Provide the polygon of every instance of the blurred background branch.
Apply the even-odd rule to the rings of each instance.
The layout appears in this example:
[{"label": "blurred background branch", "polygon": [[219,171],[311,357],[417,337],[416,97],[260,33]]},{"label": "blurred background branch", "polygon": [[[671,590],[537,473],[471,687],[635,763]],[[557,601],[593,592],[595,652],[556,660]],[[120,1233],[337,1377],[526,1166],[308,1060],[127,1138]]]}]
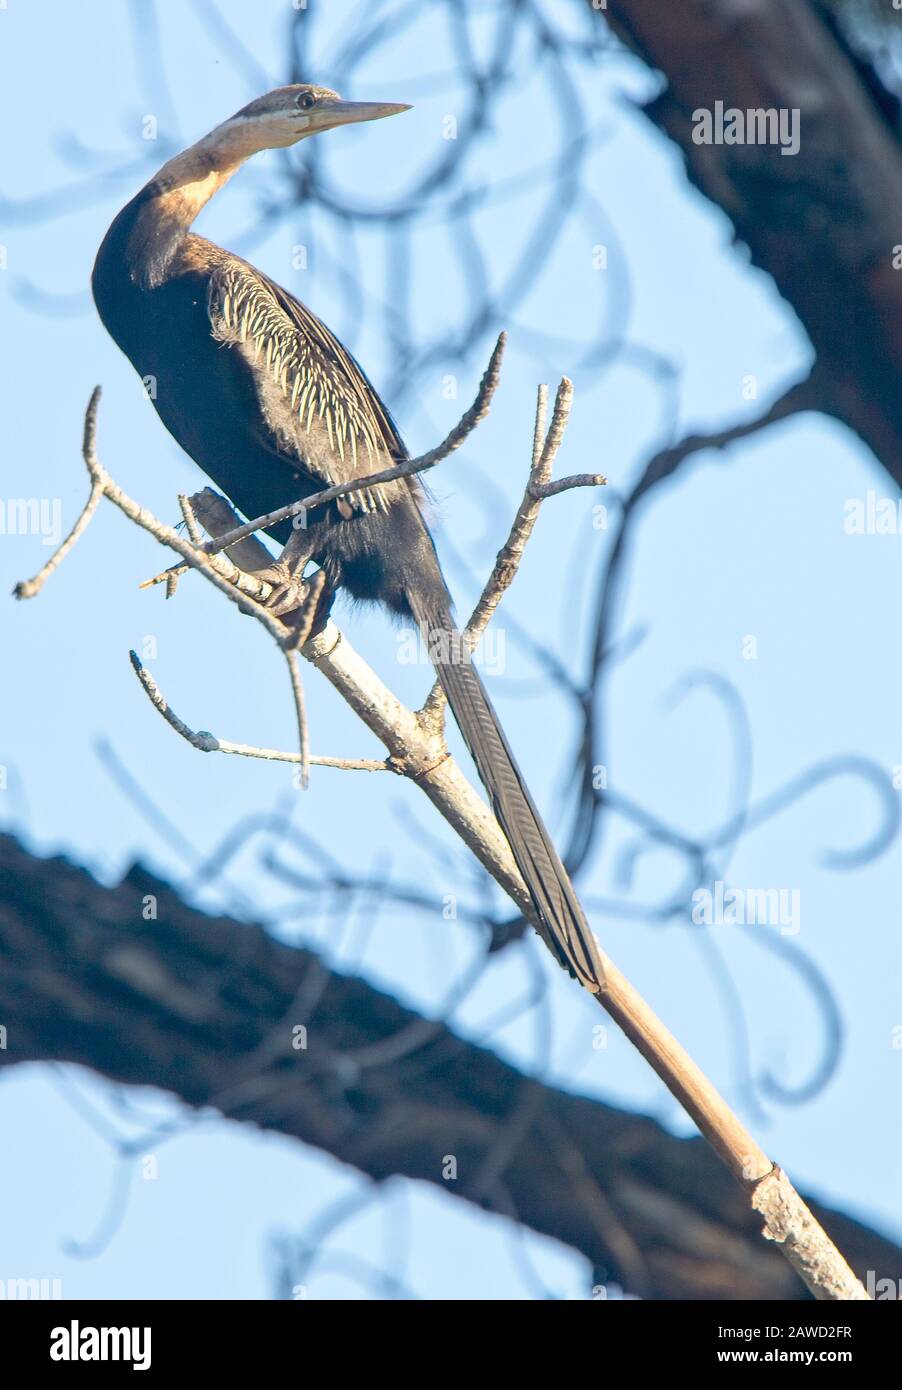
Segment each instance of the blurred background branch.
[{"label": "blurred background branch", "polygon": [[[618,1284],[645,1298],[787,1299],[806,1296],[780,1252],[762,1241],[742,1195],[702,1140],[677,1140],[652,1120],[548,1087],[435,1020],[426,1020],[363,981],[329,971],[315,954],[279,943],[261,928],[197,913],[156,877],[136,865],[116,888],[105,888],[62,859],[36,860],[9,836],[0,836],[0,862],[6,894],[0,912],[0,1010],[9,1027],[10,1047],[0,1053],[0,1066],[50,1061],[85,1065],[120,1084],[167,1088],[184,1104],[178,1127],[188,1129],[208,1106],[243,1124],[274,1130],[324,1149],[378,1184],[397,1176],[425,1181],[571,1245],[591,1262],[594,1284]],[[902,1250],[858,1222],[811,1204],[861,1276],[902,1277]],[[117,1146],[121,1158],[135,1162],[157,1137],[148,1132]],[[325,1231],[302,1242],[312,1257],[329,1259]],[[296,1269],[290,1283],[305,1283]]]}]

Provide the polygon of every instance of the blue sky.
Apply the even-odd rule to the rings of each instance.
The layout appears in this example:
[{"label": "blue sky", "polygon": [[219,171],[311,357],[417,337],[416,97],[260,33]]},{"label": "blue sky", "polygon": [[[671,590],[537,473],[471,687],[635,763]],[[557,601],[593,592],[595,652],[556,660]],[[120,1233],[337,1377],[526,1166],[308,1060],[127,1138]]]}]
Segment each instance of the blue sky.
[{"label": "blue sky", "polygon": [[[731,240],[728,222],[686,185],[679,157],[633,107],[654,82],[623,55],[574,71],[593,137],[581,203],[565,212],[559,237],[529,240],[557,142],[576,132],[550,94],[550,71],[517,31],[506,58],[515,76],[490,135],[472,150],[466,175],[496,188],[473,217],[489,284],[499,294],[521,260],[529,273],[510,319],[491,323],[463,364],[442,351],[466,322],[465,229],[436,207],[405,246],[417,338],[438,351],[410,389],[400,392],[390,348],[391,238],[372,228],[350,245],[320,211],[261,224],[261,202],[288,198],[283,163],[267,154],[243,171],[205,214],[197,230],[245,254],[307,302],[351,345],[389,400],[414,451],[437,443],[469,401],[498,328],[512,335],[503,380],[489,421],[433,478],[439,545],[463,611],[503,538],[524,484],[536,383],[573,375],[576,401],[558,472],[602,471],[621,490],[652,450],[678,434],[747,419],[807,369],[810,349],[793,315]],[[168,562],[153,544],[107,506],[38,600],[6,607],[0,760],[10,771],[0,811],[37,852],[65,852],[111,882],[137,857],[179,882],[192,870],[123,793],[97,749],[101,740],[203,856],[244,816],[280,805],[357,870],[383,869],[435,892],[435,917],[386,910],[339,936],[332,918],[308,916],[284,930],[426,1011],[438,1010],[481,946],[469,929],[442,921],[442,896],[468,882],[467,858],[413,787],[323,769],[301,795],[284,767],[202,756],[177,740],[143,699],[127,661],[129,647],[150,647],[153,675],[186,722],[243,742],[292,747],[292,713],[280,662],[261,633],[192,581],[170,602],[136,586]],[[844,532],[845,503],[891,487],[871,454],[836,422],[804,415],[720,454],[702,453],[650,501],[631,557],[619,633],[646,633],[614,668],[603,701],[608,784],[680,830],[702,835],[730,813],[734,744],[723,705],[703,686],[672,707],[667,697],[692,671],[716,672],[740,693],[752,738],[752,801],[835,754],[861,755],[887,780],[901,763],[897,652],[890,607],[902,538]],[[0,13],[0,211],[4,448],[2,496],[58,497],[68,527],[86,495],[79,443],[84,403],[101,381],[100,457],[124,488],[169,522],[177,519],[176,495],[200,480],[143,400],[136,376],[95,319],[86,286],[94,253],[113,214],[169,154],[287,75],[288,3],[220,1],[215,8],[253,58],[237,57],[203,5],[158,5],[165,84],[154,79],[152,30],[136,41],[128,5],[108,0],[79,8],[13,0]],[[822,1020],[801,975],[747,930],[646,924],[627,914],[592,917],[604,945],[799,1184],[899,1238],[899,977],[900,845],[860,868],[837,872],[823,854],[866,844],[880,822],[880,802],[860,777],[837,776],[743,839],[724,872],[732,884],[799,890],[802,922],[791,942],[829,983],[843,1020],[843,1053],[831,1081],[805,1105],[751,1104],[730,1051],[741,998],[753,1072],[799,1086],[818,1065]],[[158,1177],[133,1171],[128,1205],[98,1254],[85,1259],[70,1246],[96,1235],[119,1189],[107,1128],[129,1137],[178,1111],[162,1096],[120,1097],[87,1074],[18,1067],[2,1074],[0,1116],[9,1140],[0,1151],[5,1277],[61,1277],[67,1296],[270,1297],[269,1235],[301,1232],[362,1180],[297,1143],[205,1117],[165,1143],[148,1140]],[[385,207],[442,153],[449,114],[466,133],[459,35],[438,3],[399,23],[410,7],[311,2],[311,80],[333,83],[342,46],[386,14],[389,42],[372,43],[347,95],[414,103],[400,119],[322,137],[330,188],[362,207]],[[591,524],[597,494],[569,493],[547,505],[500,620],[507,659],[491,690],[540,805],[557,806],[576,724],[504,620],[507,611],[581,671],[587,648],[585,619],[610,534]],[[398,1183],[330,1236],[326,1246],[390,1268],[421,1297],[581,1296],[587,1276],[582,1259],[433,1190]],[[498,1051],[560,1084],[653,1114],[682,1134],[686,1121],[624,1039],[592,1049],[597,1013],[530,942],[494,961],[452,1021],[475,1036],[541,972],[550,981],[546,1003],[491,1034]],[[616,882],[617,854],[634,840],[631,826],[611,817],[583,895],[654,903],[676,888],[684,866],[663,849],[641,857],[630,889]],[[352,641],[405,699],[421,697],[428,676],[399,662],[397,633],[377,616],[338,611]],[[315,752],[378,757],[374,741],[312,672],[306,681]],[[579,359],[600,328],[672,364],[672,389],[650,375],[633,351],[604,373]],[[3,592],[46,560],[40,536],[0,536]],[[286,901],[248,846],[229,877],[265,913]],[[372,1297],[372,1285],[325,1259],[311,1297]],[[475,7],[469,35],[480,62],[502,42],[490,7]],[[578,32],[583,7],[555,0],[555,16]],[[725,996],[710,950],[712,936],[736,991]],[[364,288],[357,307],[341,291],[348,280]],[[308,247],[307,270],[292,267],[296,245]]]}]

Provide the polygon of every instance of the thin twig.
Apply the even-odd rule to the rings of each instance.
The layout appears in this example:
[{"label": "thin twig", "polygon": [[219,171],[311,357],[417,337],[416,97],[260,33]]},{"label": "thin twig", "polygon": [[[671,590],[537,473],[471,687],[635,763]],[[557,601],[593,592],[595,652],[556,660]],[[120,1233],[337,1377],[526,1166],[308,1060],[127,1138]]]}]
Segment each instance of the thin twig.
[{"label": "thin twig", "polygon": [[324,570],[317,570],[306,583],[306,593],[300,607],[291,613],[292,620],[296,623],[294,634],[287,646],[287,650],[298,651],[303,647],[309,637],[317,618],[324,589],[326,585],[326,576]]},{"label": "thin twig", "polygon": [[268,598],[272,588],[264,582],[245,575],[224,556],[207,554],[184,539],[177,531],[158,520],[151,512],[134,501],[119,487],[99,462],[96,449],[96,422],[101,390],[98,386],[92,394],[87,411],[83,447],[83,457],[93,483],[101,488],[103,494],[131,520],[184,558],[189,566],[203,572],[210,582],[232,602],[258,619],[280,646],[291,640],[292,632],[256,600],[255,593]]},{"label": "thin twig", "polygon": [[606,485],[607,479],[605,475],[585,473],[569,476],[543,485],[537,484],[532,484],[529,489],[530,495],[536,500],[541,501],[576,488],[600,486]]},{"label": "thin twig", "polygon": [[178,501],[190,540],[197,547],[202,546],[204,542],[203,535],[195,514],[192,503],[188,496],[183,494],[178,494]]},{"label": "thin twig", "polygon": [[[199,751],[242,756],[263,760],[299,764],[302,756],[300,752],[290,752],[243,744],[219,738],[207,731],[194,731],[176,714],[135,652],[129,652],[132,667],[152,705],[178,734]],[[310,765],[346,770],[373,772],[398,772],[388,760],[350,759],[310,754],[309,760]]]},{"label": "thin twig", "polygon": [[[499,551],[492,571],[465,630],[468,645],[472,648],[490,621],[504,593],[513,581],[539,513],[541,500],[552,493],[544,490],[555,486],[550,481],[554,461],[563,439],[572,402],[573,388],[569,379],[563,377],[557,389],[551,422],[536,456],[547,404],[547,393],[537,396],[536,421],[533,445],[533,458],[528,484],[505,543]],[[601,475],[580,475],[586,482],[572,482],[574,486],[596,485]],[[563,490],[559,483],[557,490]]]},{"label": "thin twig", "polygon": [[40,571],[31,579],[17,583],[12,592],[17,599],[22,600],[37,596],[46,581],[70,551],[87,528],[104,493],[102,485],[96,481],[92,481],[89,496],[82,511],[68,535]]},{"label": "thin twig", "polygon": [[301,771],[300,780],[302,788],[307,789],[309,785],[309,739],[305,697],[297,652],[294,648],[283,647],[284,656],[288,667],[298,729]]},{"label": "thin twig", "polygon": [[[93,515],[101,497],[106,497],[130,519],[185,559],[188,567],[202,570],[211,582],[232,601],[258,618],[279,644],[291,641],[293,633],[270,614],[257,600],[268,598],[272,591],[270,585],[241,570],[224,555],[209,555],[186,541],[177,531],[161,522],[148,510],[130,499],[100,464],[96,448],[97,416],[102,387],[96,386],[86,409],[82,446],[82,455],[91,483],[88,500],[76,524],[50,560],[34,578],[17,584],[12,592],[19,598],[33,597],[83,534]],[[168,585],[177,579],[178,573],[173,569],[164,576]]]},{"label": "thin twig", "polygon": [[531,468],[533,472],[537,469],[542,452],[547,428],[548,385],[543,383],[538,385],[531,460]]},{"label": "thin twig", "polygon": [[[557,389],[551,422],[546,433],[547,387],[543,385],[538,388],[531,463],[527,486],[507,539],[497,555],[495,564],[463,633],[468,649],[473,650],[492,618],[505,592],[513,581],[539,513],[541,503],[545,498],[574,487],[603,485],[607,480],[601,474],[582,474],[554,483],[550,481],[554,460],[562,442],[572,402],[573,387],[569,379],[563,377]],[[437,679],[422,707],[422,717],[427,724],[434,727],[440,719],[447,700]]]},{"label": "thin twig", "polygon": [[24,599],[35,596],[87,528],[105,491],[104,481],[92,467],[89,461],[96,453],[97,414],[101,393],[101,386],[95,386],[86,409],[82,440],[82,455],[88,467],[91,480],[91,487],[88,499],[73,528],[44,567],[32,579],[19,582],[12,592],[17,599]]}]

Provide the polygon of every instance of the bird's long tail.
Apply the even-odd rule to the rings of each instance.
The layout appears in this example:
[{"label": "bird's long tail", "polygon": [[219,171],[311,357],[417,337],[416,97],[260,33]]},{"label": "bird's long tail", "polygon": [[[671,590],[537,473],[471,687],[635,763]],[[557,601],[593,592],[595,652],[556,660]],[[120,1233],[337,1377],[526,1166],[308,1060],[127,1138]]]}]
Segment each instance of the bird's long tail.
[{"label": "bird's long tail", "polygon": [[544,938],[561,965],[591,989],[597,990],[600,984],[594,940],[573,887],[523,779],[497,717],[452,616],[451,603],[442,579],[423,590],[418,584],[407,597],[425,640],[439,679],[467,747],[470,752],[533,903]]}]

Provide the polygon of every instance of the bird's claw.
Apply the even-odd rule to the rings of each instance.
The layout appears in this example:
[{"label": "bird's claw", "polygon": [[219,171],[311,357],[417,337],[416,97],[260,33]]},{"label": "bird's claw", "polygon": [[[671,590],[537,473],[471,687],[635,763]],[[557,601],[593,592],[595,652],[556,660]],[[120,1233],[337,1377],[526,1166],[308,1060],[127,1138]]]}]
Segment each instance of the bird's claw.
[{"label": "bird's claw", "polygon": [[276,561],[270,566],[254,572],[256,578],[269,584],[272,592],[261,603],[273,616],[280,617],[303,606],[308,590],[307,582],[301,577],[297,577],[289,565],[281,561]]}]

